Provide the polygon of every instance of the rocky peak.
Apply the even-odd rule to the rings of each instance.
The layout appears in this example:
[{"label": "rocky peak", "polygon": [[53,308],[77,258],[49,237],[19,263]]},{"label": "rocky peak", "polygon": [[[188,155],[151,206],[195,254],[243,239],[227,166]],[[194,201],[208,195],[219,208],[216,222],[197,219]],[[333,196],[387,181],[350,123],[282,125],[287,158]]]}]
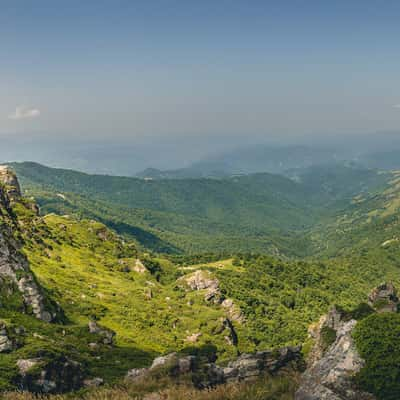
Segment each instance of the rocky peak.
[{"label": "rocky peak", "polygon": [[21,197],[21,191],[19,183],[16,175],[12,170],[11,168],[5,165],[0,165],[0,184],[3,184],[5,187],[5,191],[8,196],[11,200]]}]

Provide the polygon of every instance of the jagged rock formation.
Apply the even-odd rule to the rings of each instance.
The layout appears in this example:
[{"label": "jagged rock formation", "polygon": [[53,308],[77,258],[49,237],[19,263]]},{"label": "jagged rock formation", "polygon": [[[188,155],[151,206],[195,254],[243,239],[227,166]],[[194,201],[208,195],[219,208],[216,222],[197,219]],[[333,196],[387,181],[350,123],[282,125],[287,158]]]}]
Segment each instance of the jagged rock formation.
[{"label": "jagged rock formation", "polygon": [[245,322],[245,318],[239,306],[236,305],[232,299],[224,298],[221,292],[218,279],[212,276],[210,272],[201,270],[197,270],[191,274],[183,277],[178,280],[181,282],[185,282],[186,286],[193,290],[199,291],[204,290],[205,291],[204,300],[215,304],[220,304],[225,310],[230,320],[241,324]]},{"label": "jagged rock formation", "polygon": [[21,195],[21,191],[19,183],[16,174],[7,166],[0,166],[0,182],[3,183],[6,193],[9,198],[13,200],[18,199]]},{"label": "jagged rock formation", "polygon": [[378,312],[396,312],[399,303],[399,299],[397,296],[397,291],[392,283],[383,283],[376,288],[372,290],[368,297],[368,302],[370,306],[374,308]]},{"label": "jagged rock formation", "polygon": [[236,382],[255,378],[267,374],[276,374],[280,369],[292,366],[296,368],[301,361],[301,356],[300,347],[286,347],[275,351],[263,351],[252,354],[243,354],[235,360],[228,363],[227,367],[222,367],[212,362],[206,362],[199,357],[193,356],[180,356],[176,353],[172,353],[165,356],[156,358],[153,362],[150,368],[133,369],[129,371],[126,376],[126,380],[135,381],[141,379],[145,379],[149,377],[161,367],[167,373],[175,377],[186,374],[192,373],[192,378],[194,385],[198,388],[205,388],[230,382]]},{"label": "jagged rock formation", "polygon": [[[316,326],[311,327],[310,335],[314,340],[314,346],[309,357],[307,370],[303,374],[300,386],[295,396],[295,400],[373,400],[376,398],[368,393],[363,392],[354,387],[352,378],[362,369],[366,362],[361,358],[356,348],[352,335],[353,330],[358,322],[346,313],[333,307],[328,314],[322,317]],[[371,292],[370,298],[373,302],[377,299],[391,299],[395,291],[393,285],[383,284]]]},{"label": "jagged rock formation", "polygon": [[[57,316],[45,307],[45,298],[39,286],[36,282],[26,259],[19,250],[20,246],[19,242],[14,234],[18,229],[18,225],[12,209],[12,204],[21,200],[21,194],[19,184],[15,175],[9,168],[2,166],[0,169],[0,285],[4,294],[4,288],[9,294],[17,290],[21,293],[25,306],[39,319],[50,322]],[[0,304],[2,299],[0,297]]]}]

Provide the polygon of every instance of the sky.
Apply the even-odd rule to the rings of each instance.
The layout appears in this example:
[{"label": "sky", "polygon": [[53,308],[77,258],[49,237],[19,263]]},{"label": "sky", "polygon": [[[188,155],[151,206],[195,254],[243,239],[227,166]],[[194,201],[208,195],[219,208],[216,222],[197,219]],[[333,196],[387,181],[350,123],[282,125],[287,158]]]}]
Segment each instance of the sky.
[{"label": "sky", "polygon": [[[80,0],[1,0],[0,20],[0,136],[12,143],[29,143],[36,148],[52,145],[59,152],[67,142],[70,146],[98,146],[107,142],[123,147],[125,143],[143,151],[142,158],[151,158],[151,146],[182,163],[208,152],[247,143],[265,142],[272,138],[284,139],[306,135],[316,136],[395,131],[400,131],[400,1],[362,0],[333,1],[183,0],[104,1]],[[163,155],[153,155],[148,164],[163,160]]]}]

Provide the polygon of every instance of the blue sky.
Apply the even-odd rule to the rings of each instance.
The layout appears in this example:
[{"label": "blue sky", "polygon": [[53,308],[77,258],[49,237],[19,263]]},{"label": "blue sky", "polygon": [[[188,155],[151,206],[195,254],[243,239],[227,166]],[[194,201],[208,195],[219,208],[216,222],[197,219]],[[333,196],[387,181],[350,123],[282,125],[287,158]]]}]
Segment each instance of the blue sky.
[{"label": "blue sky", "polygon": [[33,138],[37,135],[62,138],[127,139],[138,143],[154,138],[184,137],[186,141],[191,138],[233,137],[257,141],[273,135],[336,134],[398,130],[400,124],[400,82],[399,78],[400,62],[400,1],[207,1],[117,1],[6,0],[1,2],[0,25],[0,135],[20,135]]}]

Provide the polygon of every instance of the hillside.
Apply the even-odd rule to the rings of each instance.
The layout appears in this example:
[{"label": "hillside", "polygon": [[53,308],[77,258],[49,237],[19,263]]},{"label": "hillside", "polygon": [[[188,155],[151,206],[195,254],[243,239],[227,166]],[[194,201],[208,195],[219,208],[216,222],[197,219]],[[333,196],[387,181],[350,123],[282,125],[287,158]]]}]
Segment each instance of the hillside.
[{"label": "hillside", "polygon": [[[237,255],[228,259],[211,261],[209,256],[180,256],[169,260],[162,256],[153,256],[137,248],[134,243],[125,240],[101,223],[91,220],[52,214],[40,217],[33,203],[20,196],[15,178],[1,192],[3,196],[2,211],[4,216],[10,215],[20,244],[16,251],[34,276],[39,292],[47,299],[44,306],[55,310],[54,320],[50,323],[37,318],[8,292],[2,294],[1,320],[12,347],[5,350],[0,366],[2,372],[1,389],[11,388],[23,378],[23,384],[27,389],[44,391],[44,387],[37,374],[44,374],[54,384],[48,391],[67,391],[80,387],[84,379],[95,379],[112,383],[124,378],[129,370],[148,366],[155,356],[175,351],[185,354],[202,354],[222,362],[234,358],[238,354],[301,344],[306,340],[308,326],[333,304],[339,304],[348,309],[365,300],[369,288],[387,278],[399,282],[397,266],[389,263],[378,265],[371,263],[349,265],[346,261],[334,260],[327,262],[282,261],[266,255]],[[22,376],[22,363],[33,363]],[[8,254],[4,248],[0,254]],[[76,376],[73,381],[68,376]]]},{"label": "hillside", "polygon": [[377,192],[387,186],[391,173],[382,174],[372,170],[336,165],[290,171],[289,177],[267,174],[258,174],[220,179],[190,179],[146,180],[134,178],[89,175],[73,171],[48,168],[37,164],[23,163],[13,165],[20,177],[27,196],[34,196],[42,208],[43,213],[74,214],[89,218],[94,218],[143,245],[158,252],[177,253],[188,253],[211,252],[230,253],[251,251],[288,256],[303,256],[310,253],[311,240],[305,234],[321,223],[327,224],[338,214],[350,207],[353,196]]}]

